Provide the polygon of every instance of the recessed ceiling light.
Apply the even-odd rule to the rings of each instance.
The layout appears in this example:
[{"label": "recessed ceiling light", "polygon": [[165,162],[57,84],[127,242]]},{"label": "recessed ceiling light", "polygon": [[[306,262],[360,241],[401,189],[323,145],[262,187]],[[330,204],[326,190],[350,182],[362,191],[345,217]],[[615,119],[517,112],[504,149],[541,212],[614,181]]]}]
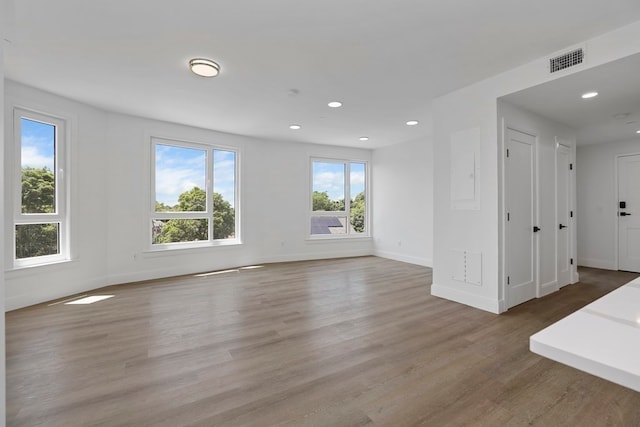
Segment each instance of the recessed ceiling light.
[{"label": "recessed ceiling light", "polygon": [[301,126],[297,124],[292,124],[288,127],[293,130],[297,130],[301,129]]},{"label": "recessed ceiling light", "polygon": [[369,137],[363,136],[358,139],[361,141],[368,141],[369,139]]},{"label": "recessed ceiling light", "polygon": [[419,122],[416,120],[410,120],[406,122],[406,125],[413,126],[418,124]]},{"label": "recessed ceiling light", "polygon": [[593,91],[582,94],[581,98],[586,99],[592,98],[598,96],[598,92]]},{"label": "recessed ceiling light", "polygon": [[328,106],[332,108],[337,108],[342,106],[342,103],[339,101],[332,101],[328,103]]},{"label": "recessed ceiling light", "polygon": [[189,66],[192,72],[199,76],[206,77],[214,77],[218,75],[220,71],[220,66],[215,62],[211,60],[202,58],[194,58],[189,61]]},{"label": "recessed ceiling light", "polygon": [[639,134],[640,134],[640,129],[635,132]]}]

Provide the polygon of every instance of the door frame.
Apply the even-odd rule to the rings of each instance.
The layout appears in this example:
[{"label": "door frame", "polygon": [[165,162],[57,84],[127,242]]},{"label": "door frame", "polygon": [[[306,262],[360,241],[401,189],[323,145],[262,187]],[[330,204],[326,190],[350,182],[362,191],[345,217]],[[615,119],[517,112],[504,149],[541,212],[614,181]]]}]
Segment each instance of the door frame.
[{"label": "door frame", "polygon": [[619,154],[615,155],[614,162],[614,190],[613,194],[615,195],[614,205],[612,209],[613,215],[615,215],[616,221],[615,219],[614,242],[615,270],[619,270],[619,232],[620,234],[619,228],[618,203],[620,199],[619,190],[619,162],[622,157],[627,157],[640,155],[640,152],[629,153]]}]

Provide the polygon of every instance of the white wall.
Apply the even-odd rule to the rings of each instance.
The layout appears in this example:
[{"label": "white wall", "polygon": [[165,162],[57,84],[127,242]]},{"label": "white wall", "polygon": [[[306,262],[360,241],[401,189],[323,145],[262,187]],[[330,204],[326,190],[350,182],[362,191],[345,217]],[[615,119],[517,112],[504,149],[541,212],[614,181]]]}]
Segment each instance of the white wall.
[{"label": "white wall", "polygon": [[[547,70],[547,56],[494,77],[438,98],[434,103],[434,274],[432,294],[496,313],[504,311],[504,275],[502,244],[499,231],[502,227],[501,198],[499,179],[501,173],[497,119],[497,98],[578,71],[570,70],[551,76]],[[480,174],[478,182],[480,210],[452,210],[450,200],[451,178],[450,140],[455,133],[469,129],[478,129],[480,149],[478,159]],[[586,65],[578,68],[585,69],[640,52],[640,21],[627,26],[585,42],[588,57]],[[453,280],[452,275],[456,262],[455,249],[478,251],[482,253],[482,284],[478,286]]]},{"label": "white wall", "polygon": [[[313,156],[371,161],[371,150],[318,145],[266,141],[108,112],[7,80],[5,99],[5,121],[11,123],[12,108],[16,105],[67,118],[72,126],[71,157],[71,203],[72,261],[64,263],[6,271],[7,310],[13,309],[97,288],[104,285],[219,269],[258,263],[367,255],[373,254],[372,238],[335,241],[308,241],[309,173],[309,157]],[[148,222],[151,136],[161,136],[240,148],[242,245],[159,252],[149,252],[146,235]],[[13,144],[7,144],[5,151],[9,165],[13,154]],[[12,207],[6,206],[4,213],[10,218]],[[11,224],[7,223],[3,232],[11,232]],[[6,129],[5,136],[10,139],[11,129]],[[5,171],[5,179],[11,179],[10,171]]]},{"label": "white wall", "polygon": [[[366,255],[373,253],[372,240],[368,238],[351,240],[308,241],[309,175],[309,156],[356,159],[371,162],[371,152],[367,150],[308,144],[266,141],[163,122],[110,113],[108,130],[109,154],[108,211],[109,235],[107,241],[109,282],[117,283],[260,263]],[[152,135],[233,147],[240,149],[240,178],[242,245],[179,250],[160,253],[148,251],[147,238],[149,195],[149,139]]]},{"label": "white wall", "polygon": [[382,257],[432,267],[433,257],[433,149],[432,139],[414,141],[376,149],[373,154],[373,166],[375,173],[373,180],[373,228],[375,236],[375,254]]},{"label": "white wall", "polygon": [[640,140],[635,140],[586,146],[578,146],[577,151],[577,201],[578,245],[577,256],[579,265],[615,270],[617,269],[616,250],[617,219],[616,156],[626,154],[640,154]]},{"label": "white wall", "polygon": [[[67,119],[70,130],[71,140],[68,145],[71,161],[66,171],[71,183],[70,204],[72,261],[33,268],[11,269],[9,243],[5,245],[7,270],[6,275],[6,294],[8,310],[92,289],[102,285],[106,276],[106,260],[108,255],[105,243],[108,232],[106,217],[107,198],[104,190],[107,180],[107,166],[106,162],[108,143],[106,136],[106,113],[97,109],[6,80],[5,106],[6,169],[5,176],[7,186],[13,185],[14,147],[11,125],[14,105]],[[12,198],[6,197],[5,218],[12,218]],[[12,221],[5,221],[5,232],[7,236],[12,235]],[[11,188],[6,188],[7,195]]]},{"label": "white wall", "polygon": [[[503,101],[498,100],[498,113],[499,125],[502,129],[498,136],[502,154],[506,143],[503,139],[506,128],[514,129],[536,137],[537,200],[538,204],[537,215],[538,219],[537,223],[541,230],[537,235],[538,241],[538,297],[558,290],[556,271],[557,269],[556,236],[558,229],[558,225],[556,217],[556,165],[555,161],[556,137],[560,139],[571,147],[571,161],[575,163],[575,130]],[[576,242],[575,221],[569,225],[572,237],[572,258],[576,258],[575,252]],[[571,186],[573,190],[571,206],[575,208],[575,173],[571,181]],[[573,277],[576,277],[576,264],[574,264]]]}]

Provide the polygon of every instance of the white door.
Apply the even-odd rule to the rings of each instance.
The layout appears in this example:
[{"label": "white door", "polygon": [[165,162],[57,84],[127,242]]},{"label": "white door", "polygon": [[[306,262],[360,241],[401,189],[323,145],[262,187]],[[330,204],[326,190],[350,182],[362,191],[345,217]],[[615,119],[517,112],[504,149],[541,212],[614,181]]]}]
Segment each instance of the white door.
[{"label": "white door", "polygon": [[640,272],[640,155],[618,156],[618,266],[619,270]]},{"label": "white door", "polygon": [[505,257],[507,280],[506,293],[507,309],[536,297],[537,275],[536,262],[537,256],[535,213],[535,137],[507,128],[506,143],[505,175],[506,239]]},{"label": "white door", "polygon": [[556,150],[556,200],[557,236],[556,244],[557,250],[557,283],[559,288],[568,285],[571,279],[571,235],[572,231],[571,227],[570,178],[570,152],[568,147],[558,143]]}]

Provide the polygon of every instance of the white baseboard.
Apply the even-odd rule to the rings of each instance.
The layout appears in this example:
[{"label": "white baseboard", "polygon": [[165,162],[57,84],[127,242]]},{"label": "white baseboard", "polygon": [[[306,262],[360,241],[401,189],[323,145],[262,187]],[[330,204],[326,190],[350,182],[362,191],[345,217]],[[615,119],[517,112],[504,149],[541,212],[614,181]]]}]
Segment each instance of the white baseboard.
[{"label": "white baseboard", "polygon": [[284,262],[309,261],[316,260],[340,258],[370,256],[374,255],[368,250],[350,250],[346,251],[328,251],[300,254],[286,254],[271,256],[261,257],[255,261],[255,264],[264,264]]},{"label": "white baseboard", "polygon": [[449,287],[432,284],[431,289],[431,294],[434,296],[447,299],[456,302],[486,311],[497,314],[501,313],[501,303],[499,300],[495,300],[455,289]]},{"label": "white baseboard", "polygon": [[407,255],[393,252],[375,250],[373,255],[380,257],[398,261],[433,268],[433,263],[432,259]]},{"label": "white baseboard", "polygon": [[555,292],[559,290],[558,286],[557,281],[554,280],[540,285],[539,291],[540,291],[538,298],[548,295]]},{"label": "white baseboard", "polygon": [[73,286],[65,286],[64,289],[50,289],[51,292],[34,294],[36,293],[10,296],[5,299],[5,310],[6,312],[46,302],[51,301],[59,300],[69,296],[88,292],[106,286],[106,278],[95,278],[91,280],[83,280],[79,283]]},{"label": "white baseboard", "polygon": [[248,265],[254,265],[284,262],[306,261],[313,260],[367,256],[372,255],[370,251],[356,250],[348,250],[344,251],[328,251],[300,254],[286,254],[266,256],[250,260],[246,259],[235,265],[220,265],[210,268],[206,268],[195,271],[191,269],[183,271],[178,270],[173,266],[165,270],[160,270],[156,269],[139,271],[114,275],[110,275],[108,279],[108,285],[112,285],[164,278],[183,275],[195,274],[210,270],[213,271],[231,269]]},{"label": "white baseboard", "polygon": [[598,259],[582,258],[578,258],[578,265],[587,267],[603,269],[612,270],[617,270],[617,268],[615,260],[604,260]]}]

